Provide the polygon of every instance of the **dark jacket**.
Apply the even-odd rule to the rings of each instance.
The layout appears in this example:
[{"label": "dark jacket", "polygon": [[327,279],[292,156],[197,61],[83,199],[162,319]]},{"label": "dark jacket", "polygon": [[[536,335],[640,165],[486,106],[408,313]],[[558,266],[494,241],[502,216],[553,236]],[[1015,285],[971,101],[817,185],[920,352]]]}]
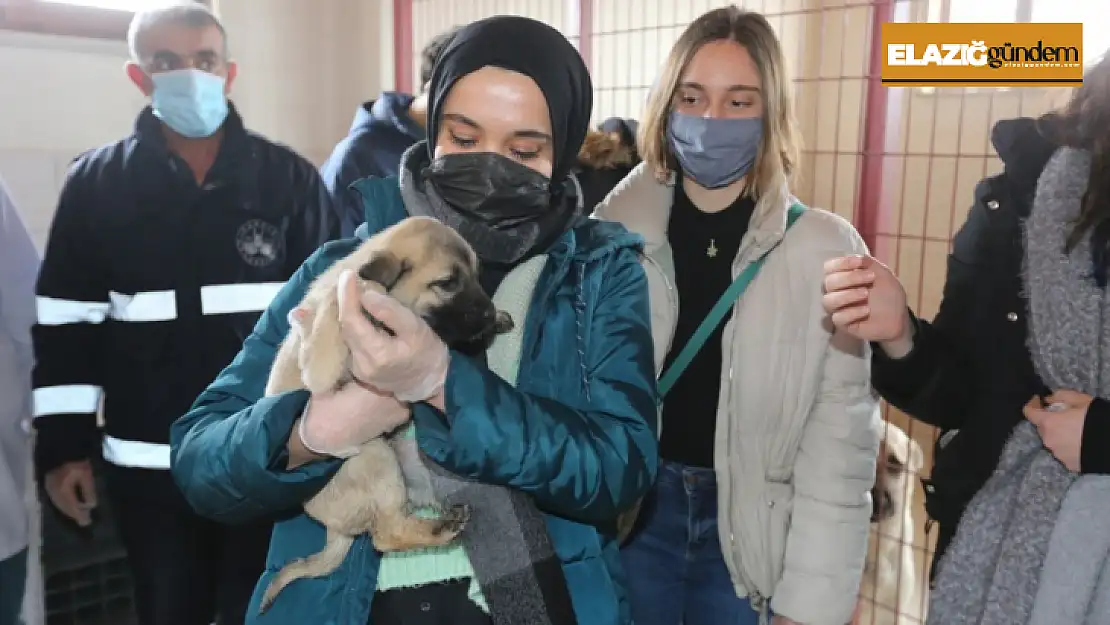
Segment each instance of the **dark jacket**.
[{"label": "dark jacket", "polygon": [[[336,222],[315,166],[289,149],[247,131],[234,108],[229,112],[219,153],[203,184],[197,184],[190,168],[166,147],[161,123],[147,107],[139,116],[133,135],[80,155],[70,167],[52,224],[37,287],[37,322],[32,331],[37,362],[33,372],[37,469],[40,475],[67,462],[91,458],[102,452],[113,474],[134,494],[179,500],[169,475],[169,426],[233,358],[276,292],[314,250],[336,234]],[[97,414],[102,394],[104,401],[104,439],[98,430]]]},{"label": "dark jacket", "polygon": [[[623,584],[615,523],[618,512],[629,508],[649,489],[657,471],[656,392],[646,275],[639,262],[642,239],[610,221],[586,220],[553,244],[523,325],[522,359],[516,389],[466,356],[452,355],[444,391],[450,419],[420,403],[413,414],[420,449],[439,465],[463,478],[519,489],[531,495],[547,516],[547,527],[562,566],[580,625],[628,625],[631,621]],[[324,545],[325,528],[299,511],[303,502],[320,490],[338,467],[339,461],[314,462],[290,471],[284,470],[287,438],[309,399],[307,390],[262,397],[277,348],[289,330],[288,313],[303,297],[310,283],[335,262],[351,253],[361,242],[353,238],[328,244],[311,257],[277,296],[232,364],[201,394],[192,410],[172,426],[173,473],[197,512],[221,522],[236,523],[285,511],[297,511],[275,526],[266,569],[249,610],[247,623],[362,625],[367,624],[380,558],[367,535],[360,536],[338,570],[327,577],[300,580],[280,594],[273,609],[258,617],[258,600],[275,573],[290,561],[318,552]],[[363,180],[355,186],[365,199],[366,237],[407,217],[396,178]]]},{"label": "dark jacket", "polygon": [[410,117],[408,111],[414,99],[411,95],[395,92],[385,92],[375,101],[366,102],[357,109],[348,135],[338,143],[320,171],[325,184],[341,214],[341,236],[351,238],[357,226],[363,222],[362,206],[357,196],[349,188],[353,182],[366,177],[385,177],[397,175],[402,154],[410,146],[424,138],[425,130]]},{"label": "dark jacket", "polygon": [[[1014,427],[1023,419],[1022,409],[1032,396],[1048,391],[1035,373],[1027,343],[1027,311],[1022,273],[1024,250],[1022,222],[1030,213],[1039,175],[1057,147],[1038,133],[1035,119],[1024,118],[999,122],[992,131],[992,142],[1005,167],[1002,173],[982,180],[976,187],[974,202],[966,221],[954,238],[941,305],[932,323],[917,318],[913,352],[901,360],[888,359],[880,348],[873,351],[873,384],[887,401],[917,419],[942,429],[935,454],[931,480],[926,482],[926,509],[939,526],[937,560],[947,545],[969,500],[989,478]],[[1084,435],[1082,465],[1085,472],[1110,473],[1110,403],[1097,399],[1088,413]]]}]

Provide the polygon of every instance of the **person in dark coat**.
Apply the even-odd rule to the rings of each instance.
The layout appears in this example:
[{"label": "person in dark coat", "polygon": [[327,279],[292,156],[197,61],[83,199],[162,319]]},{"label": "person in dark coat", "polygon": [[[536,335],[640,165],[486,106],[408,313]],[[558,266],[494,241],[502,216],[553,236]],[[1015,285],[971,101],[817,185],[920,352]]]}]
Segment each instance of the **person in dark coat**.
[{"label": "person in dark coat", "polygon": [[208,6],[198,2],[179,2],[136,12],[130,26],[127,77],[150,102],[137,116],[133,133],[82,153],[70,164],[58,200],[35,289],[32,385],[35,469],[54,508],[79,527],[110,519],[129,563],[138,625],[242,625],[254,583],[262,572],[275,515],[236,526],[215,523],[196,514],[170,476],[169,426],[234,357],[262,314],[308,256],[338,233],[337,222],[316,166],[290,149],[250,131],[230,99],[239,66],[229,57],[226,28]]},{"label": "person in dark coat", "polygon": [[641,161],[636,146],[636,136],[638,125],[635,120],[614,117],[606,120],[595,130],[589,131],[580,150],[575,174],[581,189],[582,206],[588,213]]},{"label": "person in dark coat", "polygon": [[[1050,377],[1090,377],[1102,362],[1110,363],[1106,326],[1098,317],[1087,327],[1082,302],[1095,301],[1095,309],[1105,310],[1110,244],[1110,111],[1110,57],[1091,69],[1066,108],[1038,119],[1022,118],[997,122],[990,137],[1005,169],[977,184],[973,206],[953,242],[941,307],[932,322],[920,318],[908,309],[905,291],[891,270],[871,257],[846,257],[827,262],[824,305],[836,325],[877,344],[873,358],[873,385],[888,402],[915,418],[941,429],[931,479],[925,482],[926,510],[939,527],[935,564],[953,538],[966,506],[994,471],[1004,446],[1023,416],[1036,424],[1046,447],[1072,472],[1110,474],[1110,394],[1050,385]],[[1041,177],[1050,168],[1077,180],[1065,198]],[[1067,352],[1090,351],[1088,356],[1067,359]],[[1059,412],[1045,410],[1054,403]]]},{"label": "person in dark coat", "polygon": [[427,43],[421,52],[421,94],[415,95],[394,91],[383,92],[378,99],[365,102],[357,109],[348,135],[335,146],[331,155],[321,168],[320,173],[337,209],[341,212],[341,236],[353,237],[354,229],[363,222],[362,203],[351,196],[348,187],[355,181],[365,177],[397,176],[402,153],[412,145],[425,138],[424,120],[427,108],[426,86],[436,59],[446,44],[457,31],[457,27],[439,34]]}]

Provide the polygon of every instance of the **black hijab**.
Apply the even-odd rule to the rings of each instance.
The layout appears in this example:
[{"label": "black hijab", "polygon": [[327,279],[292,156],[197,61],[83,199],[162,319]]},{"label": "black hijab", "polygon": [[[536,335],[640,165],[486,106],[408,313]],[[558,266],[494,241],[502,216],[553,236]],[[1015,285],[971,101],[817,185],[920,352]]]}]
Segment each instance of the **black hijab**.
[{"label": "black hijab", "polygon": [[588,71],[578,51],[559,31],[539,21],[519,16],[495,16],[471,23],[458,31],[436,61],[429,84],[428,149],[431,159],[446,96],[459,79],[486,66],[494,66],[529,76],[539,86],[548,104],[553,137],[554,160],[551,178],[553,188],[560,187],[576,162],[577,155],[587,132],[592,111],[592,82]]}]

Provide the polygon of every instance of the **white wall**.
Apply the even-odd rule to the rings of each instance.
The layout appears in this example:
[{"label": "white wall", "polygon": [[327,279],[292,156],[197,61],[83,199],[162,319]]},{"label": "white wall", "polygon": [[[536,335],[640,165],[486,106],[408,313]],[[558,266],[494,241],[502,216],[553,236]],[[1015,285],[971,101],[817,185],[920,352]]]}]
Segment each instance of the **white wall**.
[{"label": "white wall", "polygon": [[41,244],[49,224],[59,184],[70,159],[84,149],[115,139],[129,128],[142,102],[141,94],[128,86],[122,70],[126,55],[126,46],[122,43],[58,38],[0,31],[0,84],[5,85],[0,126],[0,171],[32,232]]},{"label": "white wall", "polygon": [[[231,94],[250,128],[287,144],[317,164],[327,157],[336,141],[345,135],[357,105],[392,84],[391,0],[218,0],[214,3],[228,30],[232,56],[240,63],[240,74]],[[61,183],[69,161],[83,150],[116,140],[129,132],[144,100],[124,76],[123,69],[127,56],[125,43],[0,31],[0,85],[4,85],[0,121],[0,175],[6,182],[40,247],[44,243]]]}]

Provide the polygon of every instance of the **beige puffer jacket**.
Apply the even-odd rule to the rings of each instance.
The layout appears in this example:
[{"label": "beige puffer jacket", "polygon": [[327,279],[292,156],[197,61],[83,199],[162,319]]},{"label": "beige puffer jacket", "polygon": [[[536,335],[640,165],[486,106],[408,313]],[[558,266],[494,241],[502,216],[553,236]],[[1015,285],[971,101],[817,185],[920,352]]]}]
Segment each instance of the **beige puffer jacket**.
[{"label": "beige puffer jacket", "polygon": [[[788,207],[796,200],[784,189],[761,196],[733,267],[734,277],[766,250],[781,241],[735,307],[724,331],[721,395],[717,417],[715,463],[719,492],[719,528],[724,555],[738,595],[751,597],[758,610],[770,597],[773,612],[807,625],[843,625],[851,620],[863,571],[871,511],[870,490],[873,485],[881,424],[878,401],[870,386],[870,354],[868,345],[835,331],[821,306],[823,262],[834,257],[869,252],[859,235],[847,221],[824,210],[808,209],[783,238]],[[595,217],[619,222],[645,237],[657,363],[667,354],[677,316],[673,263],[666,231],[673,198],[673,182],[663,184],[641,164],[597,208]]]}]

